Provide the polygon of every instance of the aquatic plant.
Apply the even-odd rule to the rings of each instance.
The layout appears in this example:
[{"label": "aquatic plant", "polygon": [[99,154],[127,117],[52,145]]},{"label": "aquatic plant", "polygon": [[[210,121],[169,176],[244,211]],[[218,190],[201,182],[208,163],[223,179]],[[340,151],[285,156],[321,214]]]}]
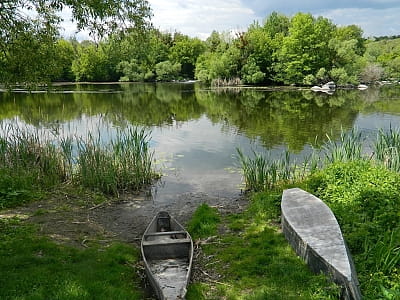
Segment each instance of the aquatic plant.
[{"label": "aquatic plant", "polygon": [[300,177],[301,172],[295,160],[293,160],[289,151],[285,151],[281,157],[277,159],[272,159],[270,153],[263,154],[254,152],[253,153],[252,157],[244,155],[242,151],[237,147],[238,158],[241,165],[246,186],[248,190],[258,191],[273,188],[279,183],[288,183],[293,181]]},{"label": "aquatic plant", "polygon": [[310,154],[304,158],[302,162],[298,163],[287,149],[279,158],[273,158],[269,152],[265,153],[257,153],[253,151],[252,156],[247,156],[239,149],[237,149],[238,159],[241,165],[246,186],[248,190],[259,191],[273,188],[280,184],[293,182],[297,180],[301,180],[328,164],[336,162],[353,161],[363,159],[362,150],[362,140],[361,133],[354,129],[347,132],[342,131],[339,141],[334,141],[328,135],[328,141],[319,149],[313,148]]},{"label": "aquatic plant", "polygon": [[87,137],[63,136],[59,133],[46,134],[38,130],[21,129],[18,125],[3,125],[0,130],[0,207],[8,207],[18,205],[36,197],[43,191],[47,190],[55,185],[62,183],[72,183],[109,194],[116,195],[122,190],[137,190],[150,183],[157,176],[152,168],[153,154],[149,146],[150,134],[143,129],[132,128],[117,131],[116,136],[107,143],[101,140],[100,133],[88,133]]},{"label": "aquatic plant", "polygon": [[362,141],[361,134],[356,128],[352,128],[349,132],[344,132],[342,129],[339,141],[333,141],[327,134],[328,140],[322,147],[325,158],[325,164],[330,163],[338,162],[353,161],[357,160],[362,159]]},{"label": "aquatic plant", "polygon": [[378,131],[377,138],[374,144],[374,151],[375,159],[391,170],[398,172],[400,171],[400,131],[398,128],[394,130],[391,126],[387,132],[381,129]]},{"label": "aquatic plant", "polygon": [[107,145],[102,142],[100,135],[94,136],[90,133],[86,139],[79,138],[77,145],[77,160],[76,173],[73,175],[73,179],[84,186],[97,189],[103,192],[116,195],[121,190],[139,190],[143,185],[150,184],[155,177],[155,173],[152,169],[153,154],[150,150],[149,145],[149,134],[142,130],[131,128],[126,131],[118,131],[117,135]]}]

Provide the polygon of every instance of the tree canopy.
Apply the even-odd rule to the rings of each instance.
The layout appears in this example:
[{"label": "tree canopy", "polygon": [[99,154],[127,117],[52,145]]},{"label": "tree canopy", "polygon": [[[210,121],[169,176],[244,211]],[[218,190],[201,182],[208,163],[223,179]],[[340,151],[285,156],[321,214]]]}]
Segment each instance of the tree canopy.
[{"label": "tree canopy", "polygon": [[59,25],[62,20],[59,15],[62,10],[69,8],[72,12],[72,18],[77,25],[78,30],[88,29],[93,36],[100,38],[112,33],[129,28],[145,28],[148,24],[151,12],[147,0],[40,0],[36,1],[24,0],[2,0],[0,4],[0,82],[25,84],[47,82],[53,78],[52,74],[57,73],[53,59],[55,57],[56,45],[59,32]]},{"label": "tree canopy", "polygon": [[[273,11],[263,22],[254,22],[245,31],[234,33],[213,31],[205,41],[176,32],[163,32],[152,27],[149,22],[151,13],[147,0],[42,0],[38,1],[18,0],[5,0],[0,3],[0,83],[25,85],[63,81],[165,81],[189,79],[197,79],[208,83],[280,84],[314,85],[333,80],[340,85],[363,83],[384,79],[399,79],[400,70],[399,39],[386,39],[366,40],[360,27],[355,25],[337,26],[328,19],[305,13],[298,13],[290,17]],[[94,38],[90,41],[62,40],[57,30],[61,20],[58,14],[65,8],[69,8],[79,29],[88,28]]]}]

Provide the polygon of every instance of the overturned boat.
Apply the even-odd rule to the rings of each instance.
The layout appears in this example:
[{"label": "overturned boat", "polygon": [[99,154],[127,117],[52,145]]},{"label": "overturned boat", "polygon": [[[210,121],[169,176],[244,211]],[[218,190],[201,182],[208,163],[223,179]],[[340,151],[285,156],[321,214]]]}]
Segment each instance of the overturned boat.
[{"label": "overturned boat", "polygon": [[298,188],[294,188],[283,191],[281,207],[282,211],[282,229],[285,236],[298,255],[304,259],[309,266],[311,270],[317,273],[323,272],[331,277],[333,281],[342,286],[342,299],[353,299],[357,300],[362,298],[355,268],[348,248],[345,242],[339,225],[333,213],[325,203],[313,195],[305,191]]}]

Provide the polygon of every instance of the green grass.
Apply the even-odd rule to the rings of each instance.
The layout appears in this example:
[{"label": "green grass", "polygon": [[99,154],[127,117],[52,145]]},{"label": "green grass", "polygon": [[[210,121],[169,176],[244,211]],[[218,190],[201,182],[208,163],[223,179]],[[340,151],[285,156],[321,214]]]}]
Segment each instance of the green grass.
[{"label": "green grass", "polygon": [[[276,226],[270,225],[279,217],[275,205],[280,193],[262,193],[252,199],[249,209],[245,213],[229,216],[222,221],[228,230],[225,234],[221,235],[211,243],[201,246],[206,256],[212,256],[211,263],[222,276],[220,280],[221,284],[216,284],[217,288],[212,288],[207,283],[195,284],[190,287],[187,299],[235,299],[338,299],[338,289],[327,281],[325,276],[312,274],[303,261],[298,258]],[[205,209],[203,204],[196,213]],[[197,224],[202,222],[196,214]],[[208,223],[208,218],[205,218],[205,223]]]},{"label": "green grass", "polygon": [[26,225],[15,219],[0,220],[0,287],[0,299],[108,299],[144,299],[140,288],[135,265],[139,259],[139,254],[137,250],[124,244],[115,243],[106,248],[94,247],[82,250],[55,244],[47,239],[37,235],[35,227],[31,225]]},{"label": "green grass", "polygon": [[218,225],[220,222],[220,218],[215,208],[212,208],[206,204],[201,204],[197,209],[193,215],[188,225],[188,229],[193,239],[197,239],[212,236],[217,234]]}]

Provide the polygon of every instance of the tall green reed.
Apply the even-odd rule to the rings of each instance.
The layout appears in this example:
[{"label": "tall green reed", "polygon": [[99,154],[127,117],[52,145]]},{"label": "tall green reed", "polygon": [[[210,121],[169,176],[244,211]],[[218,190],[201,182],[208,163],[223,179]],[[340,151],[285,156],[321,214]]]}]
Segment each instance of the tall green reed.
[{"label": "tall green reed", "polygon": [[241,165],[246,186],[247,189],[257,191],[273,188],[280,183],[287,183],[292,182],[300,177],[301,172],[299,167],[295,161],[291,157],[289,151],[285,151],[281,157],[277,159],[272,159],[270,153],[264,154],[257,153],[253,151],[252,157],[244,155],[242,151],[237,147],[238,158]]},{"label": "tall green reed", "polygon": [[257,191],[273,188],[282,183],[290,183],[297,180],[301,180],[321,168],[325,165],[330,163],[357,160],[363,159],[362,150],[363,141],[360,132],[353,128],[351,131],[347,132],[342,131],[339,141],[333,141],[328,135],[328,141],[323,145],[321,149],[312,149],[311,153],[306,156],[300,164],[293,158],[287,149],[279,158],[272,158],[270,153],[261,154],[253,152],[252,156],[247,156],[239,149],[237,149],[238,155],[238,159],[241,165],[246,186],[247,189]]},{"label": "tall green reed", "polygon": [[400,131],[398,128],[394,130],[391,126],[388,132],[381,129],[378,132],[376,141],[374,144],[374,151],[375,159],[389,169],[398,172],[400,171]]},{"label": "tall green reed", "polygon": [[362,139],[361,134],[357,129],[354,128],[348,132],[341,131],[340,140],[336,141],[332,140],[327,134],[328,140],[322,148],[323,148],[325,156],[325,163],[343,162],[348,161],[352,161],[359,160],[363,158],[362,153],[362,147],[363,143]]},{"label": "tall green reed", "polygon": [[157,176],[152,168],[153,154],[149,146],[150,134],[143,130],[132,128],[125,130],[118,130],[115,136],[108,142],[102,140],[100,132],[90,133],[85,137],[69,136],[63,136],[60,132],[43,134],[44,131],[23,129],[16,125],[3,125],[0,129],[0,197],[15,194],[15,191],[28,191],[44,189],[63,182],[70,182],[116,196],[120,190],[137,190],[150,183]]},{"label": "tall green reed", "polygon": [[372,263],[372,271],[376,272],[380,272],[387,273],[393,270],[396,266],[400,265],[400,244],[399,240],[400,236],[400,229],[398,228],[393,231],[387,231],[377,242],[372,244],[368,244],[367,248],[364,252],[366,262]]},{"label": "tall green reed", "polygon": [[77,159],[76,174],[73,175],[74,180],[85,186],[99,190],[106,193],[116,195],[121,190],[137,190],[149,183],[155,178],[155,174],[152,168],[153,154],[149,147],[149,134],[142,130],[131,128],[126,131],[118,131],[117,135],[107,145],[102,141],[100,135],[89,134],[87,138],[78,140],[77,149]]}]

